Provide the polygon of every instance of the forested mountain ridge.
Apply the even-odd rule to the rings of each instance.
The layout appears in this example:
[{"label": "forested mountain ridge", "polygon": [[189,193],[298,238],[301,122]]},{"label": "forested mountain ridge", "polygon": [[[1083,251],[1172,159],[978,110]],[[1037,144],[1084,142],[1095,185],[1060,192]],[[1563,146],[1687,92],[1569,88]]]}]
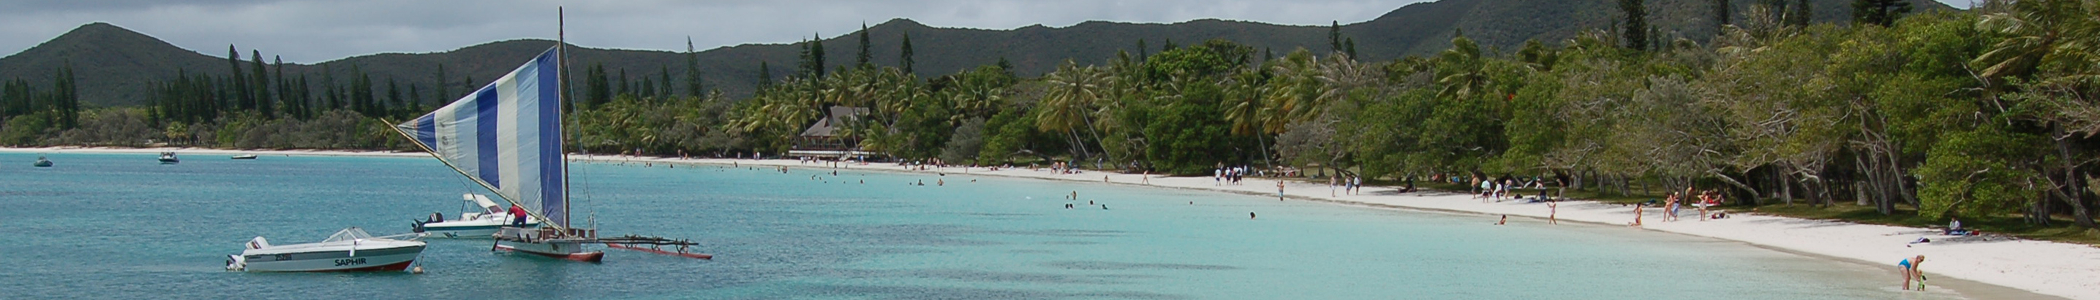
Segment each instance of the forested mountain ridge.
[{"label": "forested mountain ridge", "polygon": [[[902,39],[908,33],[914,46],[915,73],[923,78],[948,74],[1007,59],[1019,75],[1031,76],[1049,72],[1068,58],[1083,64],[1104,62],[1118,51],[1154,53],[1170,44],[1189,45],[1218,37],[1279,54],[1301,47],[1321,52],[1330,51],[1329,26],[1298,26],[1209,19],[1167,24],[1143,24],[1091,21],[1057,29],[1040,25],[1002,30],[933,27],[904,18],[869,26],[871,63],[898,66]],[[1555,43],[1585,29],[1609,28],[1619,23],[1616,0],[1541,1],[1533,0],[1445,0],[1406,5],[1370,21],[1341,25],[1340,32],[1366,60],[1385,60],[1407,55],[1426,55],[1447,47],[1450,36],[1460,31],[1498,53],[1508,53],[1529,39]],[[25,79],[34,86],[49,86],[54,70],[71,64],[82,87],[82,101],[91,105],[110,106],[143,104],[149,100],[153,82],[168,81],[183,72],[217,76],[229,73],[225,55],[212,48],[201,53],[176,46],[144,34],[107,23],[91,23],[0,60],[0,79]],[[339,84],[350,82],[358,71],[381,82],[392,80],[431,91],[438,90],[437,66],[447,67],[446,91],[465,91],[510,70],[518,62],[555,44],[542,38],[485,43],[444,52],[412,54],[388,53],[357,56],[314,64],[285,63],[282,68],[289,76],[308,75],[316,85],[331,79]],[[798,61],[796,44],[748,44],[705,50],[696,54],[706,85],[732,96],[749,96],[758,80],[760,61],[769,64],[775,77],[785,77]],[[667,70],[675,82],[684,82],[684,52],[574,47],[570,67],[576,71],[601,63],[616,79],[622,71],[634,79],[659,78]],[[1713,1],[1650,1],[1650,21],[1666,38],[1681,37],[1701,41],[1712,35]],[[853,64],[860,31],[823,38],[829,67]],[[1811,0],[1817,22],[1836,22],[1849,19],[1849,0]],[[1920,9],[1943,9],[1947,6],[1928,0],[1911,0]],[[421,101],[437,104],[455,95],[426,95]],[[1737,15],[1756,0],[1734,0]],[[243,61],[258,53],[255,49],[236,48]],[[273,63],[269,49],[259,49],[265,63]]]}]

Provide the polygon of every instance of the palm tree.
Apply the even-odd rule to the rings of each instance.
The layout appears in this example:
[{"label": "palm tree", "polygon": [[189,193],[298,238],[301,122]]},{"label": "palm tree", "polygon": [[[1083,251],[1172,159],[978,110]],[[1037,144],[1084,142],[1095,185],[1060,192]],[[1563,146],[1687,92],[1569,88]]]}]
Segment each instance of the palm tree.
[{"label": "palm tree", "polygon": [[1078,67],[1069,59],[1059,70],[1045,76],[1044,80],[1050,87],[1035,111],[1037,118],[1037,127],[1042,130],[1066,133],[1072,139],[1075,153],[1083,157],[1092,156],[1076,133],[1081,126],[1089,126],[1093,123],[1091,119],[1096,111],[1091,107],[1103,97],[1103,92],[1108,88],[1109,76],[1097,67]]},{"label": "palm tree", "polygon": [[1446,69],[1442,71],[1437,81],[1442,87],[1437,96],[1449,99],[1465,99],[1481,91],[1487,84],[1487,76],[1483,70],[1483,62],[1479,45],[1461,35],[1453,38],[1453,47],[1442,52],[1439,57],[1446,65]]},{"label": "palm tree", "polygon": [[1319,81],[1319,60],[1304,49],[1299,49],[1288,54],[1270,69],[1276,76],[1270,80],[1266,95],[1268,113],[1265,119],[1264,131],[1272,133],[1282,132],[1288,123],[1310,117],[1318,104],[1322,87]]},{"label": "palm tree", "polygon": [[2011,7],[1996,7],[1999,11],[1985,14],[1977,24],[1979,29],[2001,33],[2009,37],[1991,47],[1987,52],[1973,60],[1972,64],[1988,66],[1980,74],[1990,86],[2002,86],[2005,81],[1993,79],[2009,77],[2025,77],[2048,65],[2055,65],[2090,70],[2092,65],[2100,62],[2100,54],[2095,53],[2100,42],[2100,16],[2100,1],[2084,0],[2033,0],[1998,2]]}]

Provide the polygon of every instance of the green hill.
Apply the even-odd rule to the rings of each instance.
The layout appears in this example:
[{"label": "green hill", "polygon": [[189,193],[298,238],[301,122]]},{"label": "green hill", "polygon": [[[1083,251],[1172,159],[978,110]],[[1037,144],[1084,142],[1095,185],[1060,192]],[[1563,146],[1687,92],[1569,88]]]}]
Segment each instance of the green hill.
[{"label": "green hill", "polygon": [[[1188,45],[1217,37],[1281,53],[1298,48],[1328,51],[1327,26],[1296,26],[1209,19],[1169,24],[1142,24],[1090,21],[1063,28],[1032,26],[1003,30],[932,27],[905,19],[896,19],[869,27],[871,55],[878,65],[896,65],[901,35],[909,33],[915,47],[915,70],[922,76],[936,76],[1008,59],[1022,75],[1041,75],[1069,58],[1082,64],[1104,62],[1118,51],[1135,51],[1140,40],[1146,41],[1148,54],[1169,43]],[[1612,27],[1619,13],[1614,0],[1444,0],[1406,5],[1370,21],[1343,25],[1342,35],[1354,39],[1361,59],[1380,60],[1433,53],[1447,47],[1450,36],[1459,29],[1484,45],[1508,52],[1527,40],[1559,41],[1586,29]],[[106,23],[92,23],[0,60],[0,78],[23,78],[40,87],[49,84],[51,71],[70,63],[79,75],[83,100],[91,105],[113,106],[144,103],[150,96],[151,82],[171,78],[179,72],[226,74],[229,67],[223,57],[183,49],[147,35]],[[349,82],[353,69],[367,73],[382,86],[390,78],[434,92],[437,67],[443,63],[450,77],[451,91],[460,92],[485,83],[556,43],[546,40],[511,40],[476,45],[445,52],[413,54],[391,53],[357,56],[310,65],[286,64],[285,73],[306,74],[318,85],[327,70],[339,82]],[[761,61],[769,62],[775,76],[785,76],[797,62],[798,45],[748,44],[702,51],[698,55],[705,83],[736,97],[750,94]],[[601,63],[617,78],[622,70],[635,79],[656,78],[662,68],[669,68],[674,81],[683,79],[684,54],[679,52],[571,47],[572,76],[579,76],[585,67]],[[1713,33],[1712,1],[1649,1],[1651,23],[1664,31],[1664,37],[1684,37],[1702,41]],[[834,66],[851,63],[858,40],[856,32],[826,38],[827,62]],[[1849,18],[1849,0],[1815,0],[1816,21],[1833,22]],[[1927,0],[1912,0],[1921,9],[1947,9],[1945,5]],[[1738,15],[1757,0],[1733,0]],[[449,96],[426,96],[425,101],[436,103]],[[249,49],[240,49],[245,62]]]}]

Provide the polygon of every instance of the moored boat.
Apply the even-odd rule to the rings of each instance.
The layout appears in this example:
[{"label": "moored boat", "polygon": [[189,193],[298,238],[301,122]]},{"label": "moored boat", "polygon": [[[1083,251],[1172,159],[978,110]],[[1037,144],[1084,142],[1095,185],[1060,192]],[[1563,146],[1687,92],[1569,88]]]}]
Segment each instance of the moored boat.
[{"label": "moored boat", "polygon": [[[463,199],[478,206],[478,212],[461,212],[456,219],[445,219],[443,215],[435,213],[425,220],[416,221],[413,229],[417,232],[427,232],[433,237],[481,239],[491,238],[504,226],[512,225],[515,221],[514,216],[486,196],[475,194],[464,194]],[[540,219],[528,216],[524,228],[539,227]]]},{"label": "moored boat", "polygon": [[162,164],[174,164],[179,163],[179,159],[176,156],[174,152],[162,152],[158,159]]},{"label": "moored boat", "polygon": [[258,236],[247,243],[245,250],[239,255],[229,255],[227,269],[233,271],[273,272],[387,271],[401,271],[410,267],[427,245],[418,239],[422,234],[414,234],[374,237],[355,226],[337,232],[321,242],[283,245],[271,245],[262,237]]},{"label": "moored boat", "polygon": [[231,159],[240,160],[252,160],[257,158],[258,156],[254,154],[242,154],[236,155],[231,157]]},{"label": "moored boat", "polygon": [[39,156],[36,162],[34,162],[33,166],[38,167],[53,167],[54,163],[43,156]]}]

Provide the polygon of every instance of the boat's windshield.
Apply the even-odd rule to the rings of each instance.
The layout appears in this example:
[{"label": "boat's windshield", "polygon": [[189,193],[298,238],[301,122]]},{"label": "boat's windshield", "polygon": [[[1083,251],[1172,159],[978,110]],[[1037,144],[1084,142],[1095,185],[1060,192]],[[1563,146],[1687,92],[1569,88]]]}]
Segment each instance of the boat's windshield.
[{"label": "boat's windshield", "polygon": [[337,232],[322,242],[328,242],[347,241],[361,239],[368,239],[373,238],[369,234],[357,227],[350,227]]}]

